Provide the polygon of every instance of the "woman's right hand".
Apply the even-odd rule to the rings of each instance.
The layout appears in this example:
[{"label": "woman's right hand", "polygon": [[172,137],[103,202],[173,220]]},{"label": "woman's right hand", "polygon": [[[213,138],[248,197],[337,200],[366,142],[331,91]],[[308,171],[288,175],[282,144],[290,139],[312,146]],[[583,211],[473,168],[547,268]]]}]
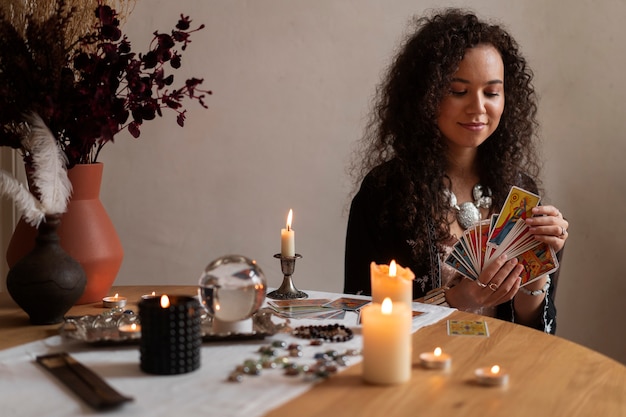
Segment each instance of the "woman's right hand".
[{"label": "woman's right hand", "polygon": [[506,253],[498,257],[486,267],[483,270],[477,280],[464,279],[458,284],[446,291],[446,300],[450,306],[465,311],[474,311],[484,307],[491,307],[496,306],[512,299],[518,291],[521,281],[520,275],[523,270],[523,266],[519,264],[516,258],[507,261]]}]

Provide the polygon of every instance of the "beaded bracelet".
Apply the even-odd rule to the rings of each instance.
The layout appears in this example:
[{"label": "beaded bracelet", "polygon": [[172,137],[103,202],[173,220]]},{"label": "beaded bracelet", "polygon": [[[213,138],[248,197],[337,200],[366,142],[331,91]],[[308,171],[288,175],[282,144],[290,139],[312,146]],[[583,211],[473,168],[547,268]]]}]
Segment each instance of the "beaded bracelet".
[{"label": "beaded bracelet", "polygon": [[546,293],[550,285],[551,281],[550,277],[548,275],[546,283],[544,285],[541,289],[531,291],[521,286],[518,290],[524,294],[532,296],[538,296],[542,294]]},{"label": "beaded bracelet", "polygon": [[305,326],[301,326],[294,329],[292,334],[296,337],[307,339],[319,339],[331,342],[344,342],[353,338],[353,333],[351,329],[339,324],[329,324],[331,325]]}]

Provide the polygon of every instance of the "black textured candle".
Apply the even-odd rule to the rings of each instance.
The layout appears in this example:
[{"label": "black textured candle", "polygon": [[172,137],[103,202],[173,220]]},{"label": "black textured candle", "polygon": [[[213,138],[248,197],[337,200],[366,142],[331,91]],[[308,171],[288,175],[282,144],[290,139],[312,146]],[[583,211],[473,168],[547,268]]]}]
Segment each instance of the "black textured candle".
[{"label": "black textured candle", "polygon": [[[140,356],[141,369],[148,373],[164,375],[180,374],[190,372],[200,367],[200,349],[202,342],[200,328],[200,320],[201,307],[196,297],[172,295],[142,299],[139,303],[139,315],[142,329],[141,333]],[[162,297],[169,297],[169,305],[162,306]]]}]

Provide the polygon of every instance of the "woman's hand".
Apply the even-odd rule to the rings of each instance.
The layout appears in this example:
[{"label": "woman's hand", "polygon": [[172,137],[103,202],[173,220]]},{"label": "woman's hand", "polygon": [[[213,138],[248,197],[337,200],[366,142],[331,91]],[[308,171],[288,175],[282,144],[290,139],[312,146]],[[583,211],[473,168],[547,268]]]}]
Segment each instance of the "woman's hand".
[{"label": "woman's hand", "polygon": [[505,253],[485,267],[476,281],[467,279],[462,280],[459,284],[446,291],[446,299],[451,307],[466,311],[474,311],[484,307],[490,307],[498,305],[510,300],[514,297],[518,290],[521,282],[520,275],[523,270],[523,266],[519,264],[516,258],[508,260]]},{"label": "woman's hand", "polygon": [[569,235],[567,231],[569,224],[563,217],[559,210],[553,206],[547,205],[545,206],[538,206],[532,209],[533,217],[529,218],[525,220],[530,227],[529,232],[534,235],[536,240],[547,243],[557,252],[562,249]]}]

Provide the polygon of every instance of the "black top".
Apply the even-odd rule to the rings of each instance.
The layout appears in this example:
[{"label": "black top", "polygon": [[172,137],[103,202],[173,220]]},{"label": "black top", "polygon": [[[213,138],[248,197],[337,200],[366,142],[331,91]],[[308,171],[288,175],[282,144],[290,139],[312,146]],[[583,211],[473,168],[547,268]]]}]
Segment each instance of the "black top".
[{"label": "black top", "polygon": [[[419,298],[440,284],[438,280],[439,261],[417,260],[413,257],[410,237],[394,226],[395,222],[389,221],[383,226],[380,220],[387,197],[394,194],[390,188],[394,187],[392,161],[375,168],[365,177],[358,192],[352,201],[348,223],[346,239],[344,293],[371,295],[370,263],[374,262],[378,264],[388,264],[393,260],[404,267],[409,267],[416,277],[413,286],[413,298]],[[544,301],[544,311],[534,328],[553,334],[556,328],[556,312],[552,294],[556,279],[553,279]],[[501,304],[497,308],[496,318],[514,322],[514,315],[512,301]],[[524,183],[525,189],[536,193],[536,186],[528,187],[528,181],[519,181]],[[383,186],[378,180],[382,174],[387,177]],[[432,241],[432,252],[436,254],[436,249]]]}]

